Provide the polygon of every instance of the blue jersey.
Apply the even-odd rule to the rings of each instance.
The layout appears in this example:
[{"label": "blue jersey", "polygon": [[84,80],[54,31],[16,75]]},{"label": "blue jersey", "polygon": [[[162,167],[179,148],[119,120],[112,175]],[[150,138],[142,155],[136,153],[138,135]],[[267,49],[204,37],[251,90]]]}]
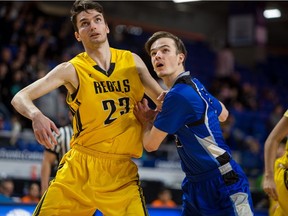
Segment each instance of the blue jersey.
[{"label": "blue jersey", "polygon": [[158,114],[154,123],[155,127],[170,134],[175,134],[178,138],[177,148],[181,161],[183,171],[189,176],[200,175],[216,169],[229,161],[231,157],[229,148],[225,142],[222,133],[221,127],[218,118],[222,110],[222,107],[219,101],[208,92],[200,81],[190,76],[190,72],[181,73],[172,87],[165,97],[162,108],[162,111]]},{"label": "blue jersey", "polygon": [[190,72],[184,72],[177,77],[174,84],[170,90],[166,95],[163,103],[162,110],[157,116],[154,122],[155,127],[170,134],[174,134],[177,138],[177,148],[181,161],[182,168],[186,175],[182,183],[183,197],[183,207],[182,216],[198,216],[202,215],[213,216],[253,216],[253,204],[247,177],[241,168],[231,157],[230,149],[225,143],[218,117],[222,111],[221,103],[206,90],[199,80],[191,77]]}]

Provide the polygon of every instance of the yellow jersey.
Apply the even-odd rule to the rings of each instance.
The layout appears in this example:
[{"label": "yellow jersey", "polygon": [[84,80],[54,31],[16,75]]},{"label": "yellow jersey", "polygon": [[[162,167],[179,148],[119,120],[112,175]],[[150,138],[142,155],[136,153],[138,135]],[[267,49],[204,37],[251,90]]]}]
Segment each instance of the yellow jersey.
[{"label": "yellow jersey", "polygon": [[74,134],[71,140],[71,148],[75,143],[89,149],[106,153],[126,155],[137,158],[141,157],[143,149],[142,144],[142,128],[140,124],[133,113],[133,109],[136,102],[141,101],[144,95],[144,87],[141,81],[131,52],[126,50],[121,50],[110,48],[111,54],[111,61],[109,70],[105,71],[97,65],[95,61],[90,58],[86,52],[81,53],[69,61],[74,67],[78,76],[79,82],[79,86],[75,94],[67,96],[67,102],[73,114],[73,130]]}]

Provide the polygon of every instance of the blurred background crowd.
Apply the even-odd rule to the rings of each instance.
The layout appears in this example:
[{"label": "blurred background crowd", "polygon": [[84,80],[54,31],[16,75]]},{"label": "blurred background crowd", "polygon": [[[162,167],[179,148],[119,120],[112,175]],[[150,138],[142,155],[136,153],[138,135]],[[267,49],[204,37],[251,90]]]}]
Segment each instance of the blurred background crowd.
[{"label": "blurred background crowd", "polygon": [[[148,28],[146,24],[126,22],[119,23],[112,19],[109,25],[111,31],[110,35],[110,46],[130,50],[141,56],[146,63],[153,76],[157,80],[143,46],[146,40],[155,30],[169,30],[182,38],[188,49],[188,57],[186,67],[196,77],[204,83],[212,93],[226,105],[230,113],[228,120],[222,125],[225,138],[232,150],[235,158],[241,165],[248,176],[250,181],[256,208],[263,209],[268,208],[268,201],[261,188],[261,181],[263,170],[263,147],[268,134],[282,116],[287,107],[288,86],[285,82],[288,77],[288,52],[266,52],[265,57],[251,64],[246,65],[239,61],[234,51],[233,43],[227,39],[215,46],[212,41],[196,34],[188,34],[172,28]],[[84,49],[74,38],[74,34],[69,17],[69,11],[63,14],[50,13],[43,9],[43,5],[34,2],[0,2],[0,24],[1,28],[0,39],[0,148],[9,151],[17,150],[43,153],[43,147],[36,142],[31,127],[31,122],[17,114],[11,106],[10,102],[15,93],[27,85],[43,76],[56,65],[73,57]],[[37,106],[60,127],[69,123],[68,108],[65,102],[66,91],[61,88],[35,101]],[[153,168],[158,160],[172,162],[178,161],[173,139],[168,137],[157,152],[151,153],[145,152],[141,160],[141,165]],[[39,183],[39,176],[32,179],[20,179],[6,174],[0,170],[3,179],[13,179],[14,184],[13,196],[20,197],[17,202],[21,202],[21,198],[29,194],[30,187],[34,182]],[[143,180],[148,204],[157,196],[157,190],[166,185],[162,182],[156,181],[149,184]],[[177,204],[181,204],[181,193],[179,189],[171,188],[174,200]],[[256,46],[261,48],[265,45],[259,41]],[[39,189],[34,185],[34,191]],[[153,191],[147,188],[152,187]]]}]

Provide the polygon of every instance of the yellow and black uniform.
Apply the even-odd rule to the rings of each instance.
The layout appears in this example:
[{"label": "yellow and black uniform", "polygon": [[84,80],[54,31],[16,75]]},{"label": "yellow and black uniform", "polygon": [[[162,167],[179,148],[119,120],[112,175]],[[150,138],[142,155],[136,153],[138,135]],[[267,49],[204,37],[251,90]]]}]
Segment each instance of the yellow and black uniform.
[{"label": "yellow and black uniform", "polygon": [[[141,157],[143,148],[141,139],[142,128],[133,113],[134,104],[142,99],[144,95],[144,88],[142,84],[131,52],[110,48],[112,56],[109,71],[104,71],[85,52],[78,55],[70,61],[76,69],[79,81],[79,87],[76,93],[67,97],[67,102],[73,114],[73,136],[71,140],[71,150],[65,155],[60,163],[56,177],[51,183],[44,198],[40,202],[34,214],[39,210],[41,215],[82,216],[91,216],[97,208],[106,216],[141,216],[148,215],[145,206],[142,191],[139,185],[138,168],[130,158]],[[68,206],[72,210],[68,212],[61,211],[61,206]],[[120,209],[127,209],[122,213]]]},{"label": "yellow and black uniform", "polygon": [[[274,178],[278,195],[278,205],[276,201],[276,208],[274,213],[273,216],[287,216],[288,214],[288,207],[287,203],[288,191],[288,141],[287,139],[286,145],[286,149],[285,154],[281,157],[277,159],[276,158],[274,169]],[[287,119],[288,117],[288,110],[287,110],[284,115]]]},{"label": "yellow and black uniform", "polygon": [[[71,145],[79,145],[91,149],[102,152],[132,156],[133,157],[140,157],[142,154],[141,124],[136,119],[133,113],[133,108],[135,103],[141,100],[144,94],[144,89],[136,69],[133,57],[129,51],[116,50],[111,48],[112,56],[110,69],[106,72],[99,68],[91,58],[85,52],[70,61],[76,68],[79,80],[79,88],[75,98],[68,98],[68,103],[74,116],[73,121],[73,127],[75,136],[72,138]],[[130,144],[122,144],[127,143],[128,139]]]}]

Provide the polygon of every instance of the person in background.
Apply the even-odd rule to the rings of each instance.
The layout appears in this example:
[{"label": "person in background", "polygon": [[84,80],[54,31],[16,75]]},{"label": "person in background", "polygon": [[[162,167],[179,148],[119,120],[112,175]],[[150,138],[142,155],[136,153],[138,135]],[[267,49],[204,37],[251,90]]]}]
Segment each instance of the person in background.
[{"label": "person in background", "polygon": [[157,76],[161,78],[169,89],[165,96],[162,106],[162,111],[158,112],[150,109],[146,100],[144,99],[135,106],[134,112],[139,121],[143,123],[143,144],[145,149],[150,152],[157,150],[162,142],[168,134],[175,134],[177,150],[181,160],[182,169],[186,175],[182,183],[183,197],[183,206],[182,216],[198,216],[202,215],[209,216],[229,216],[253,216],[253,206],[248,179],[238,163],[233,160],[229,146],[225,143],[220,123],[226,120],[228,116],[228,111],[222,103],[209,93],[199,80],[193,77],[189,71],[185,71],[185,61],[187,52],[183,41],[176,36],[168,32],[159,31],[153,34],[148,40],[145,45],[145,49],[150,56],[152,64]]},{"label": "person in background", "polygon": [[21,122],[20,121],[18,115],[14,114],[12,114],[11,120],[11,124],[12,128],[11,129],[11,134],[10,143],[13,147],[14,146],[17,144],[18,139],[19,139],[22,128]]},{"label": "person in background", "polygon": [[157,99],[163,90],[157,82],[152,77],[142,59],[138,55],[127,50],[117,49],[110,47],[107,36],[110,31],[102,7],[99,3],[89,0],[76,0],[73,4],[71,11],[71,18],[75,33],[75,39],[83,44],[85,52],[79,54],[67,62],[62,62],[44,76],[18,92],[13,98],[11,102],[16,111],[31,120],[35,136],[38,142],[48,148],[53,148],[57,143],[52,131],[59,135],[59,130],[53,121],[43,114],[32,101],[64,85],[68,92],[66,101],[73,116],[73,136],[71,140],[71,148],[61,160],[55,177],[42,197],[33,214],[35,216],[79,216],[92,215],[98,208],[104,215],[115,216],[144,216],[148,215],[138,173],[138,168],[132,159],[141,157],[143,150],[141,135],[142,131],[142,126],[137,120],[133,112],[134,105],[143,98],[145,93],[161,109],[161,98]]},{"label": "person in background", "polygon": [[40,198],[40,186],[36,183],[31,183],[29,187],[28,194],[22,197],[21,200],[22,203],[37,204],[39,202]]},{"label": "person in background", "polygon": [[288,140],[286,143],[286,148],[285,152],[281,157],[277,158],[277,154],[279,149],[279,144],[288,134],[288,109],[272,130],[266,140],[264,146],[264,160],[265,164],[263,185],[263,189],[272,201],[270,208],[270,214],[274,216],[284,216],[288,215],[288,207],[287,203],[288,191]]},{"label": "person in background", "polygon": [[[72,137],[73,132],[72,123],[67,125],[59,128],[59,132],[60,134],[58,136],[55,134],[57,142],[57,145],[53,146],[55,147],[51,149],[45,148],[43,155],[42,163],[41,168],[41,194],[45,194],[43,193],[47,190],[49,183],[49,181],[55,177],[58,165],[65,153],[67,153],[70,149],[70,141]],[[70,112],[68,113],[70,121],[72,120],[72,113]]]},{"label": "person in background", "polygon": [[155,208],[173,208],[177,207],[177,204],[173,201],[172,196],[172,194],[170,190],[165,188],[161,190],[160,191],[158,194],[158,198],[151,203],[151,206]]},{"label": "person in background", "polygon": [[217,78],[227,78],[232,77],[233,73],[235,73],[235,57],[228,42],[218,51],[218,52],[216,56],[216,74]]},{"label": "person in background", "polygon": [[12,195],[14,191],[14,182],[10,179],[2,179],[0,182],[0,203],[13,203],[15,202],[12,196]]}]

